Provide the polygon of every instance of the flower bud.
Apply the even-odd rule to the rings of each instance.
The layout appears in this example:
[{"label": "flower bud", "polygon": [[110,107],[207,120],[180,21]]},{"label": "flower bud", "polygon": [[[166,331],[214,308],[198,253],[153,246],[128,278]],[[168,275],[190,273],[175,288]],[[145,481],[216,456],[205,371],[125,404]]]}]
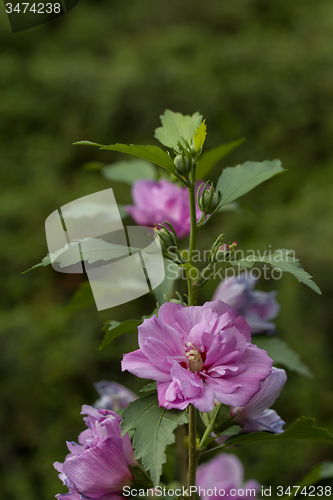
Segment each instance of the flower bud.
[{"label": "flower bud", "polygon": [[237,242],[235,240],[233,243],[225,244],[221,245],[218,250],[218,252],[228,252],[232,250],[237,246]]},{"label": "flower bud", "polygon": [[219,247],[218,252],[229,252],[230,250],[230,245],[228,244],[224,244]]},{"label": "flower bud", "polygon": [[227,258],[230,254],[231,251],[237,246],[237,242],[235,241],[232,243],[226,244],[222,244],[218,249],[215,255],[215,259],[219,262],[221,262]]},{"label": "flower bud", "polygon": [[154,229],[155,233],[158,237],[160,242],[162,252],[168,252],[171,246],[172,247],[176,247],[178,243],[178,240],[174,231],[171,225],[167,224],[171,229],[165,226],[164,225],[158,228],[156,226]]},{"label": "flower bud", "polygon": [[174,163],[177,171],[180,175],[185,176],[189,173],[191,166],[190,162],[186,156],[182,154],[183,155],[177,155],[174,160]]},{"label": "flower bud", "polygon": [[[212,214],[217,208],[221,200],[222,195],[220,191],[215,191],[212,184],[211,185],[208,181],[205,185],[201,197],[198,192],[198,201],[199,207],[201,211],[207,214]],[[200,187],[199,190],[200,192]]]},{"label": "flower bud", "polygon": [[193,157],[195,157],[197,155],[197,151],[196,150],[195,145],[193,145],[190,147],[190,151]]}]

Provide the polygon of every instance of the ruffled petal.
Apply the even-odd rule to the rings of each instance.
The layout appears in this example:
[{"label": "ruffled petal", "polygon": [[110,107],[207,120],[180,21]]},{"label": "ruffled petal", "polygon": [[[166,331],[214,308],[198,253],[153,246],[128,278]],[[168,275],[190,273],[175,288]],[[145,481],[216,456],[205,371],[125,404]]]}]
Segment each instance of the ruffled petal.
[{"label": "ruffled petal", "polygon": [[123,359],[121,363],[121,367],[122,371],[128,370],[135,375],[141,378],[151,379],[164,382],[171,380],[170,373],[164,370],[164,364],[159,368],[152,364],[150,360],[144,355],[140,349],[133,352],[124,355]]},{"label": "ruffled petal", "polygon": [[233,309],[226,303],[222,302],[222,300],[216,300],[214,301],[205,303],[203,307],[211,308],[212,311],[217,313],[219,317],[218,322],[215,326],[214,330],[215,330],[217,334],[220,330],[233,326],[237,328],[245,338],[247,342],[251,342],[251,331],[250,327],[243,317],[241,316]]},{"label": "ruffled petal", "polygon": [[[283,387],[284,387],[287,377],[285,370],[273,367],[271,372],[269,375],[261,384],[260,390],[254,395],[244,407],[239,410],[238,414],[238,418],[244,419],[249,418],[254,418],[259,415],[264,411],[272,406],[280,394]],[[238,409],[231,409],[232,414]]]},{"label": "ruffled petal", "polygon": [[256,417],[247,419],[243,422],[240,422],[236,417],[235,420],[242,424],[242,431],[247,433],[252,432],[266,431],[274,433],[279,433],[283,432],[283,427],[285,423],[277,413],[274,409],[267,409]]},{"label": "ruffled petal", "polygon": [[217,314],[212,314],[212,309],[199,306],[192,306],[188,307],[184,307],[177,312],[175,316],[177,321],[179,325],[180,330],[187,336],[188,336],[192,328],[197,325],[201,323],[205,324],[210,323],[214,324],[217,318]]},{"label": "ruffled petal", "polygon": [[165,323],[154,315],[153,317],[145,320],[138,328],[139,345],[141,349],[148,341],[149,344],[151,337],[162,342],[168,347],[169,347],[173,354],[179,354],[183,352],[183,344],[180,337],[179,333],[172,327]]},{"label": "ruffled petal", "polygon": [[74,485],[76,490],[81,494],[93,498],[97,498],[105,494],[121,492],[124,485],[129,484],[132,476],[124,459],[122,442],[121,438],[110,438],[89,449],[79,456],[75,456],[66,460],[63,466],[63,471]]},{"label": "ruffled petal", "polygon": [[[159,405],[160,407],[164,407],[167,409],[176,409],[183,410],[189,405],[189,401],[185,400],[182,391],[178,382],[176,381],[172,381],[170,382],[157,382],[157,386]],[[166,396],[167,390],[170,400]]]},{"label": "ruffled petal", "polygon": [[206,383],[215,391],[216,398],[227,405],[236,406],[245,406],[252,396],[258,392],[260,388],[260,381],[265,379],[271,371],[273,360],[268,356],[266,352],[250,344],[247,348],[241,359],[241,363],[246,367],[245,370],[240,370],[240,373],[236,372],[233,376],[217,378],[211,378],[207,377]]},{"label": "ruffled petal", "polygon": [[163,323],[172,327],[177,331],[179,326],[177,321],[176,318],[176,314],[179,310],[184,308],[183,304],[179,304],[172,302],[165,302],[160,308],[158,312],[158,317],[162,323]]},{"label": "ruffled petal", "polygon": [[82,498],[82,496],[78,493],[74,491],[71,491],[69,492],[55,495],[55,497],[59,500],[81,500]]}]

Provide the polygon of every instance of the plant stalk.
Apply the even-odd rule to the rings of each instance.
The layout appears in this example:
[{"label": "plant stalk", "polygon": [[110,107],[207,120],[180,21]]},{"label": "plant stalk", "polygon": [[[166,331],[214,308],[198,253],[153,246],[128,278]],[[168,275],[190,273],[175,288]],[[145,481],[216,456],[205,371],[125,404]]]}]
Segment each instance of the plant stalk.
[{"label": "plant stalk", "polygon": [[[197,462],[198,458],[196,446],[196,411],[192,404],[190,404],[189,408],[189,459],[188,482],[189,492],[191,487],[196,485],[196,474]],[[190,500],[195,500],[195,492],[188,496]]]},{"label": "plant stalk", "polygon": [[[196,168],[194,165],[191,174],[191,184],[188,189],[189,191],[190,213],[191,228],[190,235],[189,259],[189,263],[193,266],[193,255],[196,248],[197,241],[198,235],[198,229],[196,215],[196,195],[195,176],[195,172]],[[191,274],[188,280],[188,286],[189,306],[193,306],[196,305],[197,299],[197,289],[194,284],[195,279],[191,279]]]},{"label": "plant stalk", "polygon": [[[196,438],[196,410],[191,403],[189,406],[189,424],[188,428],[189,438],[189,457],[188,480],[188,485],[189,489],[196,486],[196,472],[198,456]],[[198,233],[198,229],[196,215],[196,198],[195,175],[195,167],[194,165],[191,174],[191,184],[188,189],[189,189],[190,214],[191,220],[190,244],[189,251],[189,263],[193,266],[193,254],[196,248]],[[188,295],[189,299],[188,304],[190,306],[195,306],[197,301],[197,289],[194,283],[194,279],[191,278],[190,269],[188,272]],[[189,496],[190,500],[195,500],[195,494],[194,492]]]},{"label": "plant stalk", "polygon": [[187,480],[187,451],[184,445],[184,441],[186,436],[186,429],[184,425],[180,425],[176,430],[176,441],[178,456],[180,472],[180,477],[182,485],[186,486]]}]

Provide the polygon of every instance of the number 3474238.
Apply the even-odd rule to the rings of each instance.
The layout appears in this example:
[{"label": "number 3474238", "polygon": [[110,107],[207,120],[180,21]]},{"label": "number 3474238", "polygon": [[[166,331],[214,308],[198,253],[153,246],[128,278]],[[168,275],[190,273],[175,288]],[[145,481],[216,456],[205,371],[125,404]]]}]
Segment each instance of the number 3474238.
[{"label": "number 3474238", "polygon": [[26,14],[24,13],[45,14],[55,13],[57,14],[61,12],[61,4],[57,3],[51,4],[53,3],[15,3],[17,4],[10,3],[6,3],[6,11],[8,14],[15,13],[21,13]]},{"label": "number 3474238", "polygon": [[332,491],[331,486],[322,486],[305,486],[304,487],[300,486],[290,486],[285,489],[281,486],[277,486],[277,496],[292,496],[299,495],[297,496],[303,495],[306,497],[318,497],[325,496],[331,497]]}]

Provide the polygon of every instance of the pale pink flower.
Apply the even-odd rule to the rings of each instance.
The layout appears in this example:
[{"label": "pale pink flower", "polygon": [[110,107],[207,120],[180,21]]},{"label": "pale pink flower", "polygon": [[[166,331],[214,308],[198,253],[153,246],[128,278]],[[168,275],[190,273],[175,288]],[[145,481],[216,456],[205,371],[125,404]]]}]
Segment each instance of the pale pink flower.
[{"label": "pale pink flower", "polygon": [[54,466],[59,473],[59,477],[68,488],[68,493],[56,495],[59,500],[75,500],[86,499],[121,500],[121,494],[124,486],[130,485],[133,478],[128,465],[135,465],[134,453],[129,436],[126,434],[122,439],[119,425],[122,418],[111,410],[98,410],[90,406],[84,405],[81,413],[88,415],[84,420],[88,428],[79,435],[79,444],[72,442],[66,442],[70,452],[66,457],[64,463],[55,462]]},{"label": "pale pink flower", "polygon": [[244,272],[238,276],[226,278],[219,284],[213,296],[213,300],[221,300],[228,304],[238,312],[250,325],[252,334],[261,333],[275,333],[275,325],[271,320],[275,318],[279,312],[280,306],[275,299],[276,291],[267,292],[259,291],[254,291],[253,288],[257,280],[250,273]]},{"label": "pale pink flower", "polygon": [[251,344],[250,326],[231,307],[221,301],[208,302],[202,306],[188,307],[170,302],[163,304],[159,310],[158,315],[146,320],[138,328],[140,349],[124,356],[122,363],[122,370],[127,370],[139,377],[156,380],[158,393],[159,405],[168,409],[172,408],[185,409],[191,402],[199,411],[208,412],[213,410],[215,398],[227,405],[244,406],[260,388],[260,382],[270,374],[273,362],[266,352]]},{"label": "pale pink flower", "polygon": [[[189,196],[187,187],[181,187],[169,181],[162,179],[157,182],[152,180],[147,180],[143,179],[135,182],[132,188],[132,197],[135,204],[125,206],[126,211],[128,212],[137,224],[144,226],[151,226],[158,225],[164,222],[169,222],[173,227],[179,239],[186,237],[190,234],[190,213]],[[197,218],[200,218],[201,213],[197,205]]]},{"label": "pale pink flower", "polygon": [[201,500],[216,500],[222,498],[231,498],[238,500],[245,498],[255,499],[260,487],[259,483],[254,480],[250,480],[244,483],[244,472],[242,464],[238,457],[230,454],[222,453],[208,462],[199,466],[197,470],[197,478],[196,482]]}]

